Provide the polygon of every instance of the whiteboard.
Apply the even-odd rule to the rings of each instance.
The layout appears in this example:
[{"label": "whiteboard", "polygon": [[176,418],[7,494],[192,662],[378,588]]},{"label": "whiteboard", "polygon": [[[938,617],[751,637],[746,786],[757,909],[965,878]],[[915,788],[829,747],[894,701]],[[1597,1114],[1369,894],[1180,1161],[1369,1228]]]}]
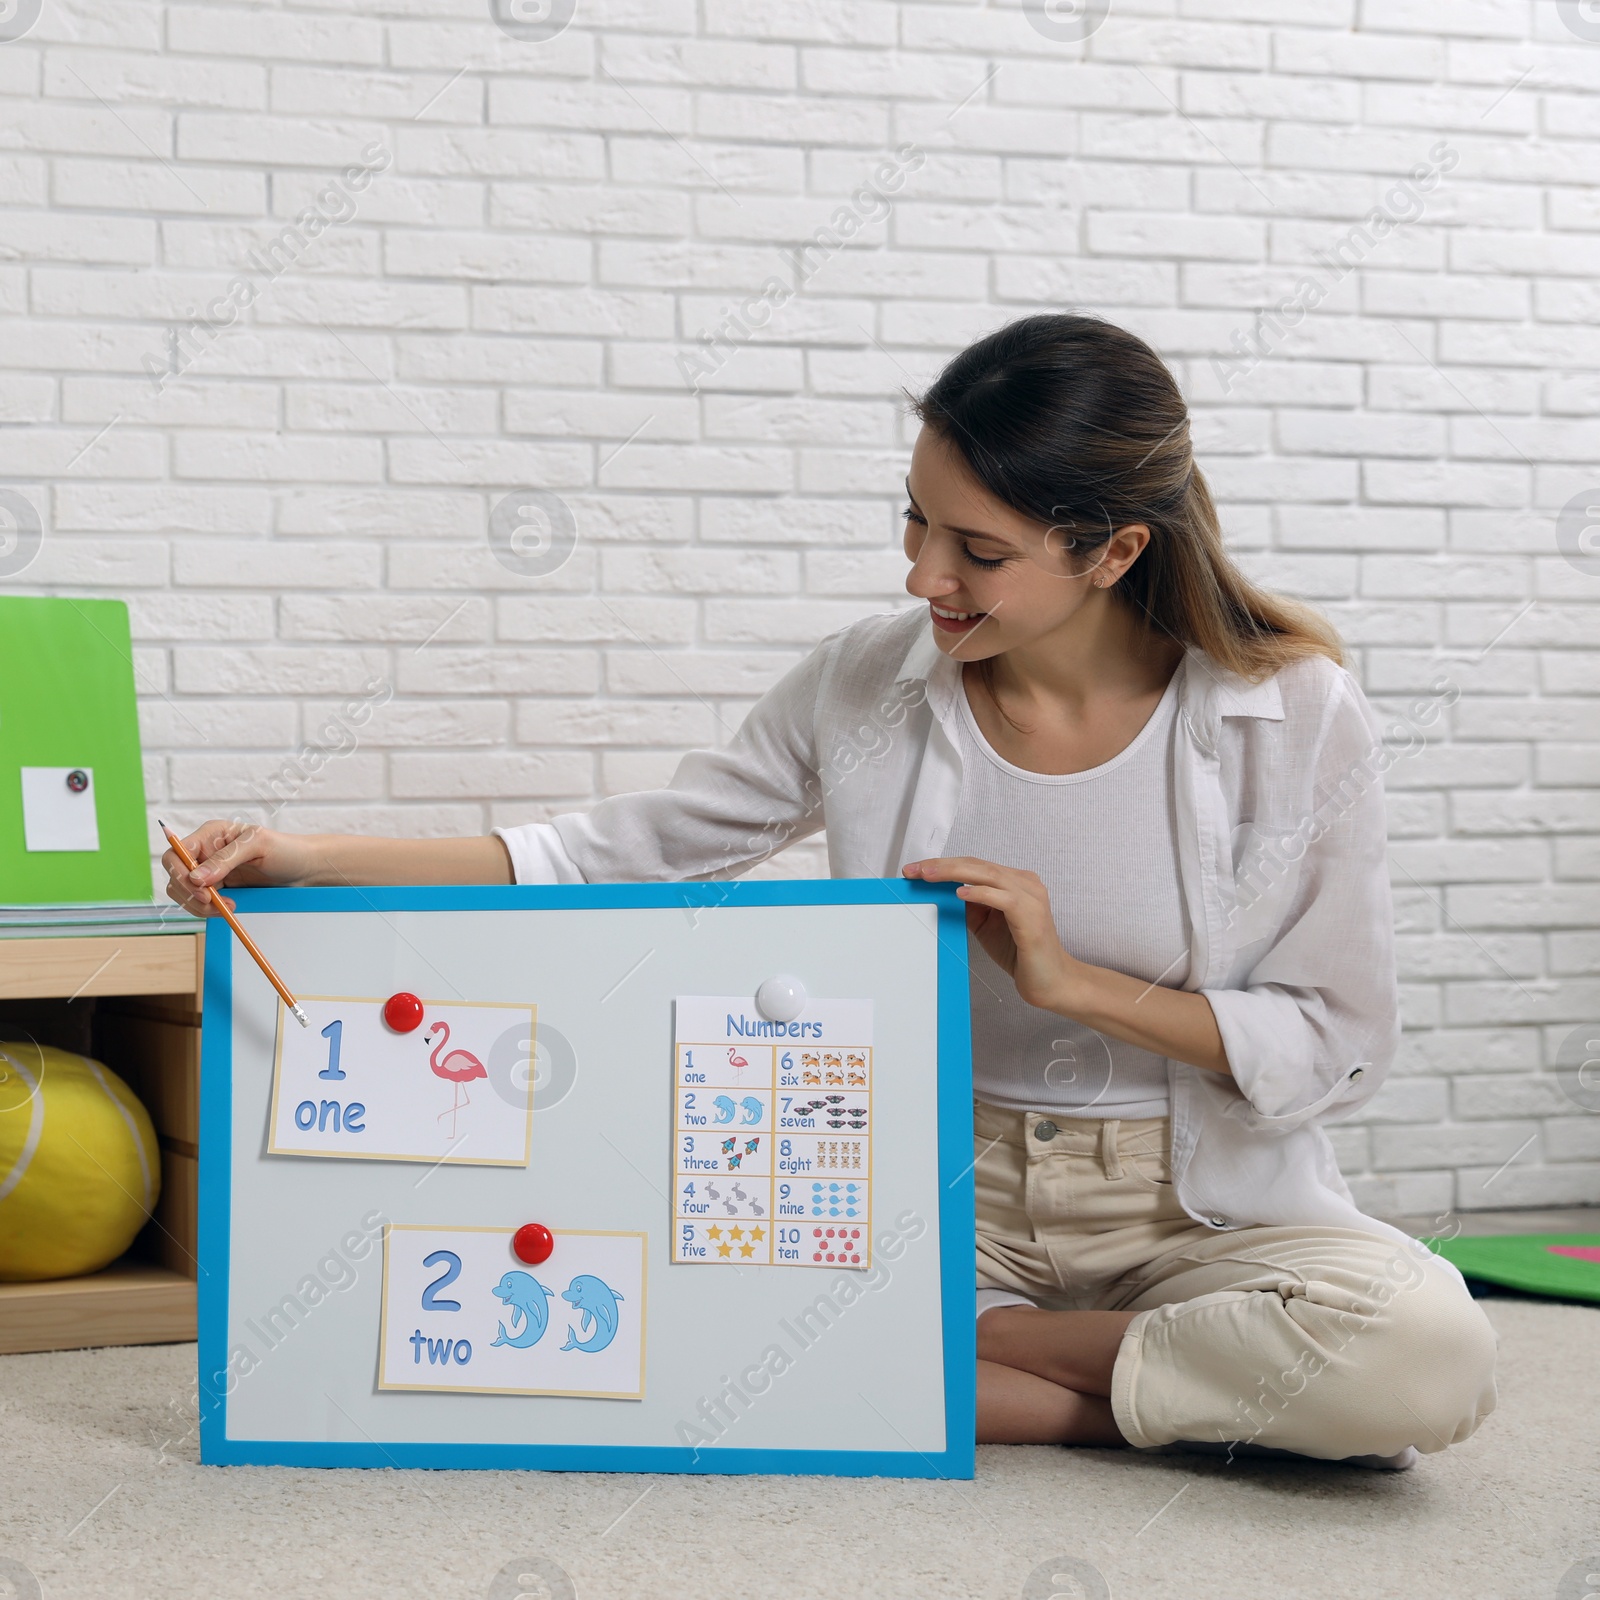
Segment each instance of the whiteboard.
[{"label": "whiteboard", "polygon": [[[524,1167],[268,1153],[280,1002],[224,923],[208,925],[202,1053],[199,1252],[201,1448],[203,1462],[971,1477],[974,1439],[973,1209],[967,951],[963,906],[949,886],[874,879],[712,884],[245,890],[236,896],[243,924],[296,994],[381,997],[404,990],[445,1003],[534,1007],[537,1017],[530,1158]],[[778,973],[798,976],[812,999],[868,1002],[872,1009],[871,1269],[674,1262],[674,1007],[682,996],[748,996]],[[534,1221],[557,1236],[642,1235],[648,1301],[641,1398],[401,1390],[379,1386],[386,1229],[511,1230]]]}]

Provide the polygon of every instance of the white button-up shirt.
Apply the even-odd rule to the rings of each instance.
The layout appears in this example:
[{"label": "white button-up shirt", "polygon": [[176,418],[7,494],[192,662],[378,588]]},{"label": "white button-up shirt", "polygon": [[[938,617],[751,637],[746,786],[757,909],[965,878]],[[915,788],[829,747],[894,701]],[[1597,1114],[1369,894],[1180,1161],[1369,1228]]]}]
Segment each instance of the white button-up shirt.
[{"label": "white button-up shirt", "polygon": [[[1382,1084],[1398,1045],[1399,1015],[1381,776],[1388,764],[1375,717],[1353,676],[1322,656],[1306,658],[1253,685],[1190,648],[1181,664],[1173,776],[1180,871],[1192,932],[1186,989],[1204,993],[1216,1016],[1232,1077],[1170,1060],[1173,1183],[1188,1214],[1214,1229],[1250,1225],[1331,1225],[1408,1238],[1357,1210],[1320,1123],[1362,1106]],[[833,876],[899,876],[902,864],[941,855],[957,810],[963,775],[952,723],[962,689],[959,664],[938,649],[923,608],[868,617],[829,636],[757,702],[726,749],[686,754],[667,788],[614,797],[551,822],[501,829],[519,883],[695,880],[733,877],[825,825]]]}]

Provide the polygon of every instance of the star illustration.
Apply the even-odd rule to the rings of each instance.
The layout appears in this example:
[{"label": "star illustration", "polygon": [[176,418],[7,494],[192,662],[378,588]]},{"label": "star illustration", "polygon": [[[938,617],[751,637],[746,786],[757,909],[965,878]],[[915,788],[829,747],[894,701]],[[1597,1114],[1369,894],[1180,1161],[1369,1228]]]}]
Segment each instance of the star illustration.
[{"label": "star illustration", "polygon": [[755,1227],[750,1230],[748,1236],[751,1241],[758,1243],[765,1239],[764,1231],[759,1227]]},{"label": "star illustration", "polygon": [[728,1237],[735,1241],[741,1240],[744,1236],[743,1230],[735,1225],[728,1232]]},{"label": "star illustration", "polygon": [[741,1255],[747,1258],[752,1256],[754,1252],[754,1246],[748,1243],[740,1246]]},{"label": "star illustration", "polygon": [[718,1245],[717,1250],[719,1256],[725,1258],[729,1257],[731,1252],[732,1245],[725,1243]]},{"label": "star illustration", "polygon": [[719,1226],[713,1225],[706,1230],[708,1239],[716,1240],[722,1238],[722,1232]]}]

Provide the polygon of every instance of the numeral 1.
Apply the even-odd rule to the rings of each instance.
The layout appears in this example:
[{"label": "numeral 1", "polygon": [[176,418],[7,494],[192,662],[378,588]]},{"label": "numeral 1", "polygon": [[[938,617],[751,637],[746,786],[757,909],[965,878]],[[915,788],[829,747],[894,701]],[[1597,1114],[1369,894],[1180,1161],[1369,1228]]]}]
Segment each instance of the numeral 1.
[{"label": "numeral 1", "polygon": [[323,1079],[342,1079],[347,1076],[340,1068],[340,1061],[342,1030],[342,1020],[336,1019],[321,1031],[321,1036],[329,1040],[329,1054],[328,1065],[317,1075]]}]

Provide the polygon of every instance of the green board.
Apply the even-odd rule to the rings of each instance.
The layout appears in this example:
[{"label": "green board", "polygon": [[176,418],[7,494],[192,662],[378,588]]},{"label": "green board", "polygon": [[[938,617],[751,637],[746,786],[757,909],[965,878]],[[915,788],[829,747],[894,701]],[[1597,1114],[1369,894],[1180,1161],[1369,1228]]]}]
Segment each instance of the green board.
[{"label": "green board", "polygon": [[1548,1234],[1524,1236],[1461,1237],[1428,1242],[1439,1254],[1452,1262],[1465,1276],[1535,1294],[1600,1302],[1600,1234]]},{"label": "green board", "polygon": [[[152,885],[128,614],[121,601],[0,596],[0,904],[23,905],[92,901],[149,901]],[[97,848],[78,848],[88,830]]]}]

